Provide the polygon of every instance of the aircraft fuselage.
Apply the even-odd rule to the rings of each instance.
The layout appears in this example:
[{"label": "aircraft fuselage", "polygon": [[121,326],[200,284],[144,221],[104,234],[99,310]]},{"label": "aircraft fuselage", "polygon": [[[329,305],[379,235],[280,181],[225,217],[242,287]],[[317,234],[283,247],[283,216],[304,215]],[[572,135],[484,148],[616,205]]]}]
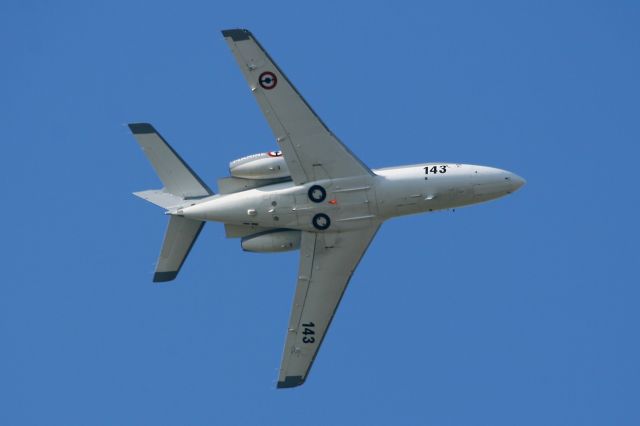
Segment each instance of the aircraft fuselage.
[{"label": "aircraft fuselage", "polygon": [[338,179],[319,180],[300,185],[289,182],[270,185],[226,195],[215,195],[171,213],[193,219],[270,228],[285,228],[306,231],[341,231],[359,228],[397,216],[447,209],[484,202],[501,197],[515,191],[524,184],[524,180],[511,172],[491,167],[449,163],[426,163],[422,164],[373,170],[374,176],[369,175]]}]

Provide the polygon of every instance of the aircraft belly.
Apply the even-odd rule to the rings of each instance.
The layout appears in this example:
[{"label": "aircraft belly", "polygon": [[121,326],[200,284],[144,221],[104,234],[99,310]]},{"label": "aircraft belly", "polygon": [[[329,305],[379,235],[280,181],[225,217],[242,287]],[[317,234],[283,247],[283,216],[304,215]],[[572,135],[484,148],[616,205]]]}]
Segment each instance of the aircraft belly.
[{"label": "aircraft belly", "polygon": [[[315,232],[318,231],[338,231],[363,228],[371,225],[371,223],[377,220],[377,215],[373,214],[369,208],[370,204],[368,198],[363,196],[360,199],[342,203],[336,198],[336,204],[325,203],[319,206],[297,206],[295,210],[298,229]],[[319,215],[326,215],[329,222],[327,229],[318,229],[314,224],[314,219]]]},{"label": "aircraft belly", "polygon": [[260,217],[260,223],[264,226],[269,226],[281,228],[295,228],[297,225],[297,218],[293,211],[294,201],[294,195],[280,192],[267,195],[263,197],[259,213]]},{"label": "aircraft belly", "polygon": [[[314,232],[323,231],[330,232],[364,228],[380,221],[375,188],[371,178],[356,178],[319,181],[310,184],[293,187],[287,186],[259,188],[221,196],[210,201],[186,208],[182,213],[186,217],[196,219],[222,222],[228,224],[257,226],[271,228],[287,228]],[[312,200],[310,193],[315,187],[322,187],[318,192],[321,199]]]},{"label": "aircraft belly", "polygon": [[[312,189],[304,186],[304,190],[297,192],[294,196],[295,201],[294,212],[297,218],[299,229],[313,232],[322,231],[339,231],[364,228],[378,221],[375,192],[370,178],[357,178],[353,179],[342,179],[316,182],[313,186],[321,186],[326,193],[323,199],[315,202],[310,199],[308,191]],[[320,215],[326,224],[320,227],[314,222]],[[327,226],[325,230],[321,228]]]}]

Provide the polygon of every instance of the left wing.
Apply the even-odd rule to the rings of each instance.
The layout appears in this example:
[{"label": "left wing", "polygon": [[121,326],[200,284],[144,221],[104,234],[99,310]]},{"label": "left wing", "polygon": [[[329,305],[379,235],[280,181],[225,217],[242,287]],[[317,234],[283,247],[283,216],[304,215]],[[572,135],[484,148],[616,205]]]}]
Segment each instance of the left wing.
[{"label": "left wing", "polygon": [[298,185],[311,181],[373,174],[370,169],[343,145],[321,120],[255,38],[248,30],[233,29],[221,31],[234,55],[251,89],[277,140],[294,182]]},{"label": "left wing", "polygon": [[339,233],[324,233],[302,232],[299,273],[277,387],[282,388],[294,387],[303,384],[321,345],[349,281],[359,262],[379,228],[379,223],[364,229]]}]

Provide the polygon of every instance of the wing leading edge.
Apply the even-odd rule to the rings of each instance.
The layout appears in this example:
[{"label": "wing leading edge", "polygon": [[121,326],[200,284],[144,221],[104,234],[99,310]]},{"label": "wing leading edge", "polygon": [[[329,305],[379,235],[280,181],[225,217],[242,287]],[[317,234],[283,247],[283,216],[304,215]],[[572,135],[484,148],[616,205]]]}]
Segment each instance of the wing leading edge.
[{"label": "wing leading edge", "polygon": [[349,281],[353,273],[379,228],[379,224],[364,229],[335,234],[303,232],[301,242],[299,271],[297,283],[278,381],[277,388],[286,388],[298,386],[304,383],[328,329]]},{"label": "wing leading edge", "polygon": [[258,103],[270,126],[283,153],[294,183],[301,184],[316,180],[373,174],[370,169],[348,150],[326,126],[295,88],[255,38],[248,30],[233,29],[222,32],[236,59]]}]

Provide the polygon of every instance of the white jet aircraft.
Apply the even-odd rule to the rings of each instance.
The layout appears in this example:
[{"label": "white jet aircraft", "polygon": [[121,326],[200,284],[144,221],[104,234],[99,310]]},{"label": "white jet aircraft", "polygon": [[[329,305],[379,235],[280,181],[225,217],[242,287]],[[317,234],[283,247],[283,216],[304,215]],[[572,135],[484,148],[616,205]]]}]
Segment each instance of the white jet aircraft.
[{"label": "white jet aircraft", "polygon": [[250,32],[241,28],[221,31],[274,134],[280,150],[241,158],[230,163],[230,177],[218,180],[219,194],[215,194],[180,157],[149,123],[137,123],[128,125],[165,186],[161,189],[141,192],[135,194],[165,209],[169,222],[153,281],[160,282],[174,280],[206,220],[224,223],[227,238],[241,238],[242,250],[254,252],[279,252],[300,249],[299,269],[277,388],[299,387],[305,381],[352,274],[382,223],[391,217],[453,208],[492,200],[514,192],[526,182],[511,172],[490,167],[452,163],[428,163],[372,170],[355,156],[324,124]]}]

